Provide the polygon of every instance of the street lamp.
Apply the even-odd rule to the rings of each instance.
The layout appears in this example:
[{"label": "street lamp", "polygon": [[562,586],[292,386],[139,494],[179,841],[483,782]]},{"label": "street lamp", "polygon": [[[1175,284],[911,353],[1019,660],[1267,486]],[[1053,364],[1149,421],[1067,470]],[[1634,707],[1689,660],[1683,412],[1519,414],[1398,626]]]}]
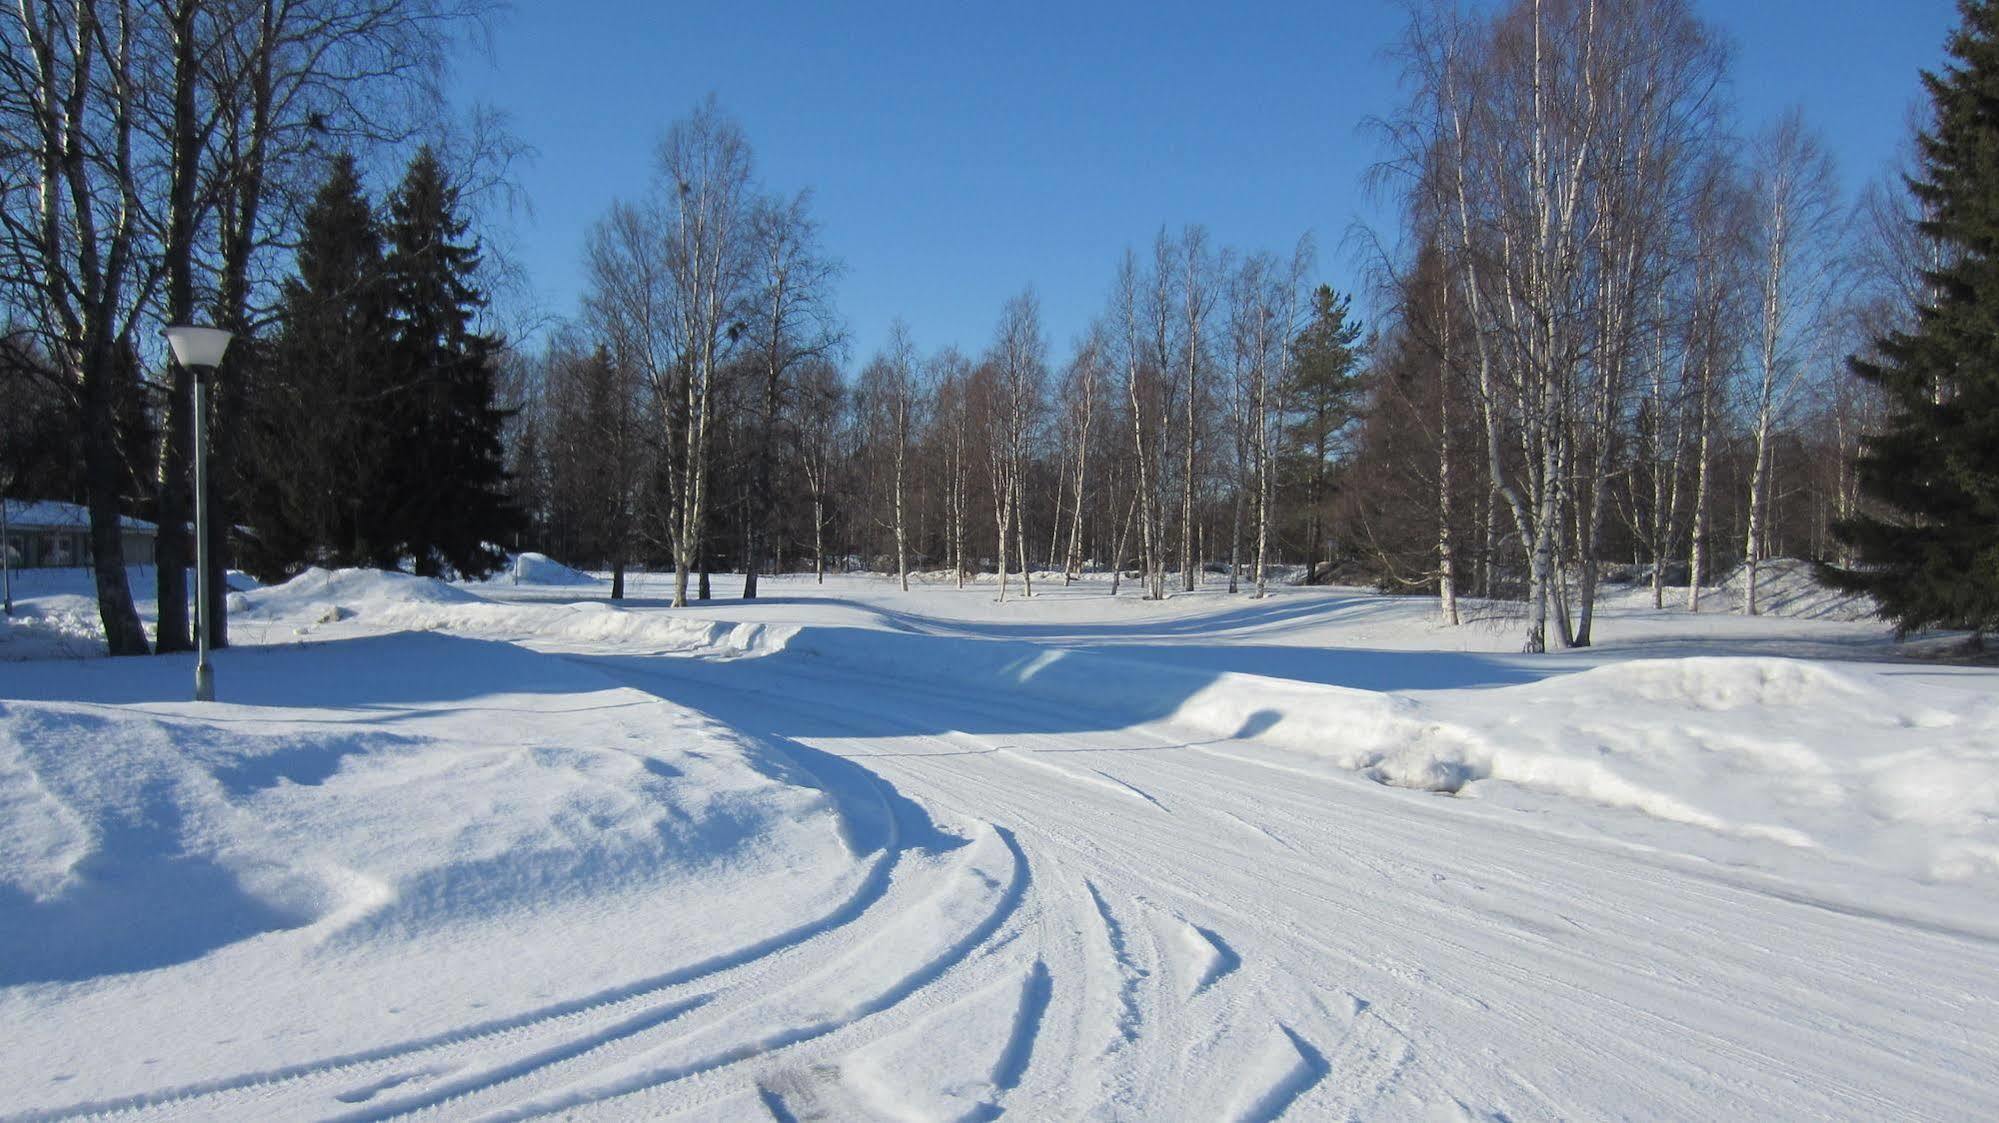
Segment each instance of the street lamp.
[{"label": "street lamp", "polygon": [[195,701],[213,701],[213,672],[209,663],[210,633],[208,498],[206,458],[206,393],[209,374],[220,364],[233,335],[229,331],[207,326],[173,325],[164,330],[176,360],[194,375],[193,415],[196,559],[197,577],[197,643],[198,657],[195,679]]}]

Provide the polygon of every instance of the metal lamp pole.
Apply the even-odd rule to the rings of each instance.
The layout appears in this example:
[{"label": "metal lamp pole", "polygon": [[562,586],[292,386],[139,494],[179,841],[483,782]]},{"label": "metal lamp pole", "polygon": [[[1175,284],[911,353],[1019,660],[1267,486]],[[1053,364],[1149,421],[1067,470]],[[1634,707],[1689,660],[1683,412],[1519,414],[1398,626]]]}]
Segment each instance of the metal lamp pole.
[{"label": "metal lamp pole", "polygon": [[206,402],[209,367],[198,366],[191,368],[194,377],[193,398],[193,445],[194,462],[197,610],[197,655],[194,700],[204,702],[213,701],[213,671],[209,660],[211,628],[209,587],[210,583],[209,555],[206,426]]},{"label": "metal lamp pole", "polygon": [[165,330],[176,359],[193,374],[193,441],[195,502],[197,646],[194,700],[214,701],[213,671],[209,660],[211,627],[206,427],[208,378],[220,363],[232,336],[229,332],[212,327],[172,326]]},{"label": "metal lamp pole", "polygon": [[4,586],[4,612],[5,616],[11,617],[13,610],[12,587],[11,545],[9,539],[5,496],[0,494],[0,586]]}]

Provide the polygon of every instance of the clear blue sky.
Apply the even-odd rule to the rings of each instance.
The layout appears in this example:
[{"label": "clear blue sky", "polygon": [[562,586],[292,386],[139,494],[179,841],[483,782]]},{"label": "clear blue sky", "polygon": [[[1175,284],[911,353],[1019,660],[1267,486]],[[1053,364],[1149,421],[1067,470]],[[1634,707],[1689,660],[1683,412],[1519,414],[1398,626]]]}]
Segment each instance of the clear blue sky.
[{"label": "clear blue sky", "polygon": [[[1161,224],[1204,223],[1217,243],[1283,253],[1308,230],[1320,243],[1320,278],[1344,289],[1359,283],[1354,253],[1342,244],[1353,223],[1388,220],[1361,182],[1381,150],[1361,124],[1398,104],[1397,66],[1382,53],[1403,26],[1399,6],[1385,1],[1249,4],[670,3],[666,0],[519,0],[485,49],[460,59],[459,97],[497,106],[537,156],[517,171],[532,208],[506,234],[544,311],[565,316],[576,308],[584,236],[613,198],[641,192],[659,133],[712,90],[746,130],[769,190],[813,189],[827,248],[848,267],[838,294],[859,364],[882,342],[892,317],[904,316],[925,351],[952,342],[974,353],[988,344],[1002,301],[1031,283],[1040,295],[1055,361],[1103,304],[1121,249],[1147,244]],[[1952,0],[1694,0],[1734,44],[1733,93],[1746,129],[1795,102],[1829,138],[1850,188],[1877,174],[1902,140],[1907,109],[1919,98],[1918,68],[1936,66],[1956,12]]]}]

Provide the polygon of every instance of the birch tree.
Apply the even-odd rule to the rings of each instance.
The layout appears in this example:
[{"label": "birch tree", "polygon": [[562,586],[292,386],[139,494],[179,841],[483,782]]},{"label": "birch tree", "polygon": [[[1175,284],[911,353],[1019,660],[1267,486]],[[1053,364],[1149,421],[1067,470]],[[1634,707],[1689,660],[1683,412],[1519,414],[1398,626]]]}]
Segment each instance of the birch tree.
[{"label": "birch tree", "polygon": [[1010,533],[1020,561],[1024,595],[1032,596],[1031,562],[1027,554],[1023,518],[1026,495],[1026,468],[1046,377],[1046,342],[1041,330],[1038,298],[1029,290],[1009,300],[1004,306],[987,366],[991,372],[988,436],[989,477],[992,483],[998,547],[998,600],[1005,601]]},{"label": "birch tree", "polygon": [[1765,550],[1764,532],[1768,516],[1772,430],[1779,414],[1792,403],[1799,383],[1815,360],[1823,363],[1827,357],[1814,352],[1824,340],[1830,293],[1831,243],[1838,219],[1835,175],[1830,155],[1794,109],[1757,136],[1750,155],[1751,242],[1757,250],[1759,303],[1751,396],[1753,448],[1744,549],[1746,572],[1744,614],[1757,615],[1759,564]]},{"label": "birch tree", "polygon": [[709,448],[720,368],[745,335],[744,304],[753,261],[748,226],[752,195],[752,156],[745,136],[712,96],[687,117],[670,127],[657,152],[658,177],[653,203],[665,236],[663,260],[667,290],[672,372],[679,385],[674,405],[680,416],[664,418],[670,427],[679,422],[672,442],[677,457],[674,540],[674,608],[687,605],[687,585],[701,548],[708,497]]},{"label": "birch tree", "polygon": [[132,390],[136,328],[161,274],[142,225],[145,177],[139,163],[138,66],[142,29],[131,2],[25,0],[13,7],[0,31],[0,116],[8,143],[0,154],[6,173],[0,182],[0,224],[5,224],[0,267],[7,295],[49,356],[77,411],[83,446],[90,543],[100,619],[111,655],[145,654],[149,645],[131,595],[123,558],[120,506],[123,470],[118,454],[116,406]]},{"label": "birch tree", "polygon": [[759,199],[751,208],[747,229],[754,253],[751,305],[758,386],[753,404],[755,428],[745,525],[746,544],[744,600],[757,597],[758,575],[773,537],[777,506],[775,491],[779,457],[787,442],[780,430],[795,371],[808,362],[830,356],[840,347],[844,334],[832,304],[831,287],[840,269],[819,247],[817,223],[809,215],[809,195],[803,191],[789,199]]}]

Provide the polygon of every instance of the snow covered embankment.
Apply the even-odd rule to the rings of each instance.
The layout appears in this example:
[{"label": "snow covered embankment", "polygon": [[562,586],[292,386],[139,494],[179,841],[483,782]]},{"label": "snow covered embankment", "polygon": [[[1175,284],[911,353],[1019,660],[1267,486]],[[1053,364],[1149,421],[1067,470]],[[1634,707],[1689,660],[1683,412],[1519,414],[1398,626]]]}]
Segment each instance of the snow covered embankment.
[{"label": "snow covered embankment", "polygon": [[283,584],[231,597],[231,611],[242,619],[287,627],[299,635],[311,635],[326,625],[352,620],[380,630],[433,631],[509,641],[529,641],[637,652],[748,653],[782,645],[793,629],[700,620],[592,601],[553,604],[498,603],[443,581],[374,570],[313,568]]},{"label": "snow covered embankment", "polygon": [[1186,737],[1247,743],[1304,755],[1392,786],[1472,796],[1490,781],[1752,841],[1831,851],[1934,880],[1999,875],[1999,704],[1957,696],[1935,706],[1888,688],[1880,676],[1812,661],[1751,657],[1632,660],[1515,686],[1400,694],[1147,662],[1111,652],[860,628],[732,623],[601,604],[495,604],[453,586],[391,574],[315,571],[278,588],[243,595],[246,613],[333,620],[358,613],[376,627],[442,631],[573,649],[696,655],[806,657],[877,680],[958,692],[1003,688],[1013,698],[1099,718],[1108,728],[1157,722]]},{"label": "snow covered embankment", "polygon": [[1999,706],[1988,700],[1935,706],[1887,688],[1877,675],[1833,669],[1812,661],[1751,657],[1633,660],[1514,686],[1402,694],[1149,663],[1104,652],[856,629],[809,627],[730,637],[730,651],[813,656],[886,682],[907,681],[942,690],[1001,688],[1015,698],[1099,716],[1110,726],[1157,722],[1183,737],[1236,741],[1304,754],[1393,786],[1472,796],[1488,780],[1748,840],[1835,852],[1927,879],[1999,878]]}]

